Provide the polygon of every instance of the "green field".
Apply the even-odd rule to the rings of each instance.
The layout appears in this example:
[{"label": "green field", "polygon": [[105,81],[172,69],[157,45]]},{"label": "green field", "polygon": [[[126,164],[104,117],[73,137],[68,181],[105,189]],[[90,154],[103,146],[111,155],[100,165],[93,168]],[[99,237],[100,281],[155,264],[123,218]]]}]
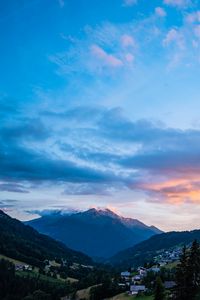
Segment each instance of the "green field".
[{"label": "green field", "polygon": [[39,272],[25,271],[17,271],[16,274],[21,277],[25,277],[40,278],[41,280],[48,281],[55,284],[57,283],[58,284],[65,284],[65,281],[64,281],[60,279],[55,278],[41,274],[37,273]]},{"label": "green field", "polygon": [[111,300],[134,300],[132,299],[137,300],[135,299],[140,300],[153,300],[153,296],[138,296],[140,297],[136,296],[138,297],[134,296],[130,296],[126,293],[122,293],[122,294],[117,295],[111,298],[108,299]]},{"label": "green field", "polygon": [[177,267],[177,266],[179,262],[180,261],[175,261],[171,263],[165,265],[164,268],[168,269],[172,269],[176,267]]},{"label": "green field", "polygon": [[96,287],[99,285],[95,285],[90,287],[89,287],[85,289],[79,290],[78,290],[76,294],[76,298],[77,300],[82,299],[84,299],[89,300],[90,296],[90,292],[91,288]]},{"label": "green field", "polygon": [[15,265],[23,265],[21,266],[27,265],[27,264],[18,260],[10,258],[4,255],[1,255],[0,253],[0,259],[4,259],[9,261],[13,263]]},{"label": "green field", "polygon": [[135,297],[137,296],[130,296],[126,293],[123,293],[111,298],[108,299],[111,300],[133,300],[133,299],[137,300],[135,299],[140,300],[153,300],[153,296],[143,296],[137,297],[139,296]]}]

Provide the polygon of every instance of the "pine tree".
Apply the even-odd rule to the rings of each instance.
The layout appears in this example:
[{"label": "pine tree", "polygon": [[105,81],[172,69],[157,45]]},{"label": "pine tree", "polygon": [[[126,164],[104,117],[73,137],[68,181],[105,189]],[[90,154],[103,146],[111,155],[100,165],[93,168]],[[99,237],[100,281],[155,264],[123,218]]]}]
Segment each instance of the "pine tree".
[{"label": "pine tree", "polygon": [[176,284],[175,299],[180,300],[188,300],[188,261],[188,257],[186,249],[186,248],[184,245],[180,258],[180,262],[177,267],[176,274]]},{"label": "pine tree", "polygon": [[156,280],[156,282],[154,296],[154,300],[164,300],[165,298],[165,289],[160,277],[157,277]]},{"label": "pine tree", "polygon": [[199,244],[196,239],[191,246],[189,257],[188,260],[188,291],[190,299],[193,299],[197,293],[198,289],[200,286],[200,248]]}]

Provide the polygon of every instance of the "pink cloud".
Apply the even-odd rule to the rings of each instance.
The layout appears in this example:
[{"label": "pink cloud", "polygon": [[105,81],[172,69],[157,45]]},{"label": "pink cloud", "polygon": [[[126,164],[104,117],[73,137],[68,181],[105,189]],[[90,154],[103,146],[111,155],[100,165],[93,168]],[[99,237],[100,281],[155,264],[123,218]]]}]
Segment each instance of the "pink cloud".
[{"label": "pink cloud", "polygon": [[97,45],[92,45],[91,47],[91,51],[93,55],[101,61],[104,65],[114,67],[119,67],[123,65],[123,62],[118,58],[111,54],[109,54],[103,49]]},{"label": "pink cloud", "polygon": [[166,12],[163,8],[159,7],[156,7],[155,10],[156,15],[160,17],[165,17],[166,16]]},{"label": "pink cloud", "polygon": [[131,53],[128,53],[125,55],[125,59],[128,63],[132,63],[133,62],[135,58]]},{"label": "pink cloud", "polygon": [[167,34],[164,40],[163,39],[163,44],[164,46],[168,46],[173,43],[177,45],[180,49],[183,49],[184,47],[184,40],[182,35],[179,31],[175,29],[171,29]]},{"label": "pink cloud", "polygon": [[164,180],[160,182],[159,181],[155,182],[143,183],[139,183],[137,187],[138,188],[144,191],[152,197],[156,201],[161,201],[162,204],[163,200],[167,201],[166,202],[173,204],[180,204],[185,202],[196,203],[200,203],[200,183],[198,174],[192,174],[188,173],[188,176],[177,178],[173,178]]},{"label": "pink cloud", "polygon": [[196,12],[191,13],[186,16],[186,20],[189,24],[190,23],[200,22],[200,11],[196,11]]},{"label": "pink cloud", "polygon": [[135,41],[134,41],[133,37],[127,34],[124,34],[121,39],[122,45],[124,47],[134,46],[135,45]]}]

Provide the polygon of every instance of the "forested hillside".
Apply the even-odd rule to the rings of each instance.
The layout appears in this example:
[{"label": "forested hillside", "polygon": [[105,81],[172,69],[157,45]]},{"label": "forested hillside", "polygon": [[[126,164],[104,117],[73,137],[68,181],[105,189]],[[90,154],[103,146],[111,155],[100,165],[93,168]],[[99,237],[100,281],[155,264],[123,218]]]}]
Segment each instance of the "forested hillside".
[{"label": "forested hillside", "polygon": [[152,260],[152,258],[156,255],[157,251],[169,249],[169,248],[177,246],[187,245],[196,239],[200,241],[200,230],[193,230],[195,231],[173,232],[163,233],[152,237],[124,251],[119,252],[119,253],[111,258],[110,261],[112,264],[124,267],[136,266],[141,265]]},{"label": "forested hillside", "polygon": [[70,249],[60,242],[58,242],[47,236],[43,235],[39,233],[34,229],[29,226],[25,225],[19,221],[8,216],[2,211],[0,211],[0,254],[3,254],[12,258],[15,258],[32,265],[40,267],[43,266],[44,260],[49,259],[65,259],[69,262],[73,262],[85,264],[91,264],[92,260],[88,256],[76,251]]}]

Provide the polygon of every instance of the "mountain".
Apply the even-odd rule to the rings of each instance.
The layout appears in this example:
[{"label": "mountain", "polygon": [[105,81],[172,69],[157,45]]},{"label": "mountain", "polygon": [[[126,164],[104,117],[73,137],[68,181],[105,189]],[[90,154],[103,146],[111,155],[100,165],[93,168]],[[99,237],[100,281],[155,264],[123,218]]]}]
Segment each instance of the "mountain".
[{"label": "mountain", "polygon": [[110,210],[106,209],[102,209],[98,210],[93,208],[83,212],[75,213],[71,215],[63,215],[59,213],[46,216],[27,222],[31,226],[38,230],[40,232],[48,235],[56,239],[61,241],[71,248],[83,252],[92,257],[100,257],[107,258],[118,252],[146,239],[155,234],[161,233],[158,228],[150,227],[135,219],[121,217]]},{"label": "mountain", "polygon": [[39,233],[34,229],[30,226],[26,225],[19,221],[10,217],[2,211],[0,209],[0,253],[9,257],[14,258],[35,266],[42,266],[45,259],[53,260],[56,258],[62,258],[68,261],[80,263],[85,264],[91,264],[91,259],[86,255],[76,251],[70,249],[60,242],[56,241],[49,237]]},{"label": "mountain", "polygon": [[127,268],[131,266],[137,266],[142,265],[146,262],[150,262],[157,253],[158,251],[163,250],[167,250],[176,246],[180,246],[187,245],[194,241],[196,239],[200,241],[200,230],[192,230],[194,231],[175,232],[175,231],[152,236],[152,237],[132,247],[118,253],[111,258],[110,261],[112,264],[120,266],[124,268]]}]

